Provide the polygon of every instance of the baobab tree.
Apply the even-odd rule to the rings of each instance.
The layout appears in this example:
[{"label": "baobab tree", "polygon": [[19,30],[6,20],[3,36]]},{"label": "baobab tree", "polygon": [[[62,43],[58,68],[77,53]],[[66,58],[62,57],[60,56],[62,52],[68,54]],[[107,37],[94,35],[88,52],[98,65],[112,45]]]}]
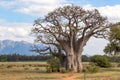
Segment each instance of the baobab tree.
[{"label": "baobab tree", "polygon": [[108,21],[106,17],[101,16],[98,10],[96,9],[90,10],[86,10],[79,6],[71,5],[66,5],[68,6],[60,7],[58,8],[51,12],[50,12],[43,18],[42,19],[40,18],[36,20],[35,21],[35,26],[32,30],[33,33],[37,36],[35,41],[41,43],[45,44],[58,46],[59,45],[66,56],[67,64],[66,62],[67,67],[65,68],[69,69],[73,69],[74,72],[81,71],[82,71],[83,67],[82,66],[81,57],[83,50],[84,47],[88,41],[91,37],[101,38],[105,38],[106,37],[105,33],[106,34],[108,29],[111,25]]}]

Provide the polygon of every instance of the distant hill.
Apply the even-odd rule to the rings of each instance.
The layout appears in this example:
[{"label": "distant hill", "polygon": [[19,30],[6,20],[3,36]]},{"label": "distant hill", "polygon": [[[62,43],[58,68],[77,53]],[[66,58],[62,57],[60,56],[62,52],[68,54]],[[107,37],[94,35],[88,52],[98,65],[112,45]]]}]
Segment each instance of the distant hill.
[{"label": "distant hill", "polygon": [[6,40],[2,40],[4,41],[0,41],[0,54],[14,54],[15,53],[23,55],[37,55],[37,53],[29,51],[32,49],[32,45],[34,44],[24,41],[18,41]]}]

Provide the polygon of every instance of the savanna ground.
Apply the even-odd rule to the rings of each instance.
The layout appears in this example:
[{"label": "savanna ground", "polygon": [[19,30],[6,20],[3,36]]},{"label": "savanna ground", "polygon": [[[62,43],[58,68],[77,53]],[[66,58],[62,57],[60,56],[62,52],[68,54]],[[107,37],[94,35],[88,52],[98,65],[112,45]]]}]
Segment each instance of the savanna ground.
[{"label": "savanna ground", "polygon": [[[46,70],[47,69],[43,66],[46,65],[46,62],[0,62],[0,80],[120,80],[120,68],[116,67],[104,69],[104,68],[99,71],[101,72],[95,73],[84,73],[86,74],[82,73],[46,73],[45,69]],[[84,63],[82,64],[86,65],[89,63]],[[116,65],[115,63],[114,65]]]}]

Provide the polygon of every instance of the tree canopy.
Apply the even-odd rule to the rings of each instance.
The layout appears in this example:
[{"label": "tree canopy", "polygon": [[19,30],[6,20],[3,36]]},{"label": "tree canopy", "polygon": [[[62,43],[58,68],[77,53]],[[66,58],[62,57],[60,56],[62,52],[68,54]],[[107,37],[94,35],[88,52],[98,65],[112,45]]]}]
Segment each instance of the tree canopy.
[{"label": "tree canopy", "polygon": [[120,22],[119,22],[115,24],[111,27],[109,35],[109,42],[105,48],[104,51],[106,54],[111,54],[115,55],[120,54]]}]

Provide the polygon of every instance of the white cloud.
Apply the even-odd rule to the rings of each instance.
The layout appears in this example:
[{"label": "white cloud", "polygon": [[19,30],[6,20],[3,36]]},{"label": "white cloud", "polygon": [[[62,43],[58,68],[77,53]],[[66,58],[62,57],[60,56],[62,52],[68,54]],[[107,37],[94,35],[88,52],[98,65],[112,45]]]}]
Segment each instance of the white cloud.
[{"label": "white cloud", "polygon": [[27,14],[32,15],[38,16],[45,15],[47,12],[52,10],[57,7],[61,5],[66,1],[64,0],[12,0],[10,1],[0,1],[0,6],[1,6],[14,9],[14,11],[15,11]]},{"label": "white cloud", "polygon": [[98,9],[102,16],[108,17],[108,20],[111,22],[120,22],[120,4],[118,5],[110,6],[96,7],[93,6],[89,4],[90,5],[84,5],[83,7],[88,10],[89,9]]},{"label": "white cloud", "polygon": [[31,31],[31,29],[33,26],[29,23],[18,23],[10,22],[12,23],[2,20],[0,20],[0,24],[3,24],[1,25],[0,26],[0,40],[8,39],[12,40],[16,40],[21,41],[22,40],[30,42],[33,42],[33,37],[32,37],[29,35]]},{"label": "white cloud", "polygon": [[83,8],[87,10],[94,9],[96,8],[89,4],[87,5],[82,6]]},{"label": "white cloud", "polygon": [[0,1],[0,6],[2,6],[7,8],[11,7],[10,8],[13,6],[17,5],[15,1],[8,1],[10,2],[6,1]]},{"label": "white cloud", "polygon": [[113,6],[106,6],[98,8],[101,14],[108,17],[109,20],[113,22],[119,22],[120,20],[120,5],[117,5]]},{"label": "white cloud", "polygon": [[[16,0],[6,1],[2,0],[4,1],[0,1],[0,6],[6,7],[12,9],[14,11],[15,11],[26,14],[30,15],[39,16],[37,17],[42,16],[46,14],[50,11],[51,11],[56,8],[62,5],[69,4],[70,4],[68,0]],[[92,9],[97,8],[103,16],[107,16],[110,21],[112,22],[116,22],[120,21],[120,4],[112,6],[108,6],[98,7],[93,6],[90,4],[82,6],[86,9]]]},{"label": "white cloud", "polygon": [[92,55],[98,54],[103,55],[105,53],[103,51],[108,42],[108,41],[104,39],[100,39],[96,38],[98,39],[94,38],[91,38],[87,43],[87,44],[84,49],[83,54],[91,56]]}]

